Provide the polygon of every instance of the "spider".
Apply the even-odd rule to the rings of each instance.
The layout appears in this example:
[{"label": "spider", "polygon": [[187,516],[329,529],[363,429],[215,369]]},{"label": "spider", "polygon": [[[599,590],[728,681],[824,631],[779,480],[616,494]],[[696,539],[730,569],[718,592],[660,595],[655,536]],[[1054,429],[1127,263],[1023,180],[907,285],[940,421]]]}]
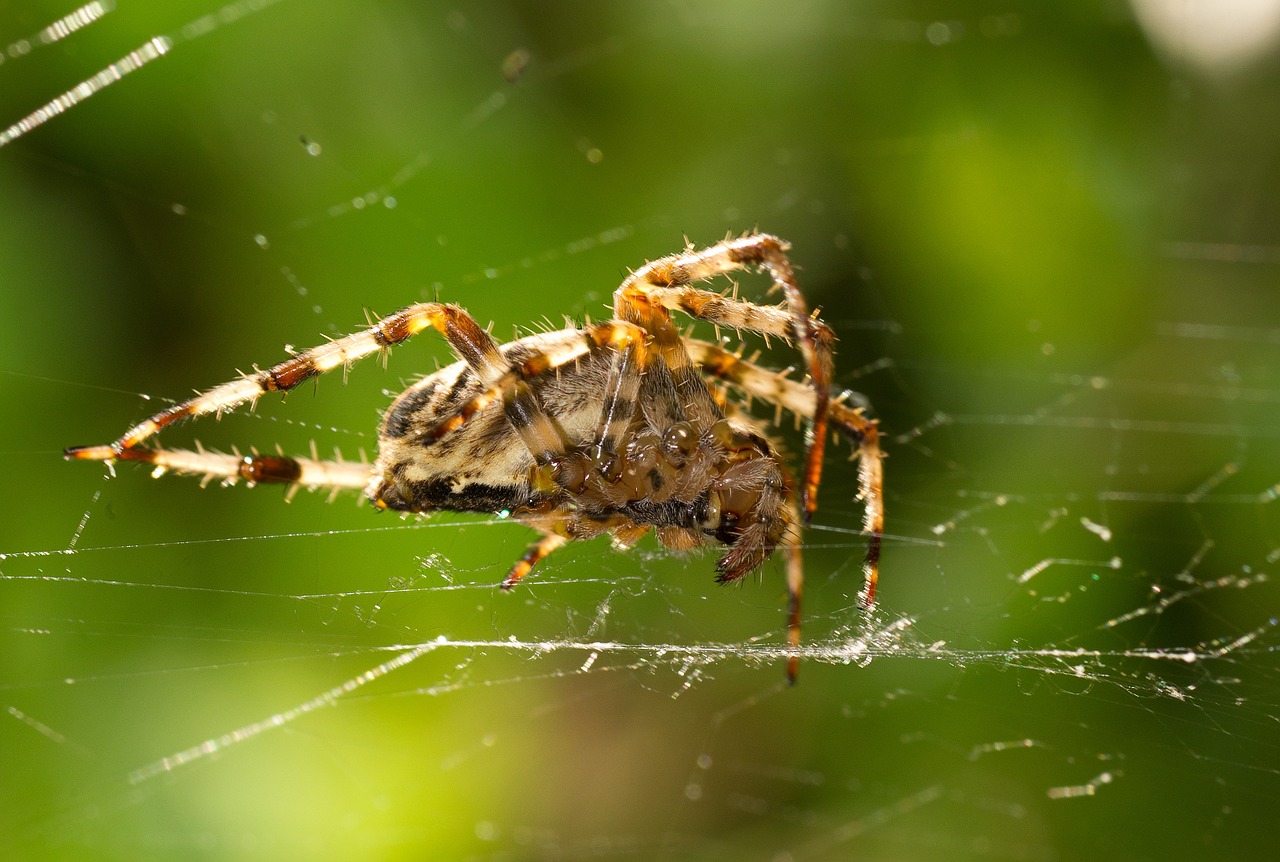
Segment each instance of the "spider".
[{"label": "spider", "polygon": [[[845,402],[850,393],[831,393],[833,331],[808,311],[787,256],[789,244],[769,234],[753,233],[650,261],[625,279],[614,295],[613,320],[534,334],[500,345],[462,307],[436,302],[417,303],[382,319],[370,328],[295,354],[273,367],[239,377],[145,419],[111,444],[67,449],[66,458],[151,463],[157,476],[167,470],[235,483],[362,489],[377,508],[408,512],[504,512],[541,533],[500,584],[509,591],[549,554],[568,542],[610,534],[618,547],[629,547],[651,529],[667,548],[686,550],[715,541],[728,547],[716,565],[718,583],[739,582],[781,547],[785,556],[789,600],[787,677],[794,683],[798,668],[802,583],[800,528],[815,512],[828,425],[852,439],[859,459],[859,491],[868,541],[861,598],[867,608],[874,604],[883,521],[881,456],[875,422]],[[398,396],[383,416],[374,464],[257,454],[244,456],[139,445],[179,419],[229,411],[268,392],[292,390],[302,382],[404,341],[430,326],[443,336],[460,360],[421,379]],[[808,379],[801,383],[712,343],[679,333],[670,312],[677,309],[714,325],[776,337],[799,347]],[[797,484],[770,438],[746,411],[754,398],[808,420],[807,450]],[[785,299],[779,306],[759,305],[693,286],[717,275],[750,268],[766,271]]]}]

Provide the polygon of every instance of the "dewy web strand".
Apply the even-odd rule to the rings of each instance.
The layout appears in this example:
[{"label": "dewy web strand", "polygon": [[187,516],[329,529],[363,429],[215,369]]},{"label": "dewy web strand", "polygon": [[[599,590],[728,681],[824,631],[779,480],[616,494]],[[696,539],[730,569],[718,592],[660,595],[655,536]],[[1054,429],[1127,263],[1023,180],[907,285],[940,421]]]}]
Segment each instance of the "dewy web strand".
[{"label": "dewy web strand", "polygon": [[[156,35],[92,76],[82,81],[0,132],[0,149],[14,141],[173,50],[177,44],[207,35],[221,26],[237,22],[247,16],[269,7],[282,0],[240,0],[223,6],[217,13],[202,16],[182,26],[178,35]],[[89,3],[43,29],[35,38],[42,44],[49,44],[69,36],[100,19],[115,8],[114,2]],[[9,56],[21,56],[31,51],[31,40],[24,39],[10,45],[8,51]]]},{"label": "dewy web strand", "polygon": [[0,133],[0,148],[68,110],[145,65],[169,52],[174,45],[168,37],[155,37],[97,73],[10,126]]}]

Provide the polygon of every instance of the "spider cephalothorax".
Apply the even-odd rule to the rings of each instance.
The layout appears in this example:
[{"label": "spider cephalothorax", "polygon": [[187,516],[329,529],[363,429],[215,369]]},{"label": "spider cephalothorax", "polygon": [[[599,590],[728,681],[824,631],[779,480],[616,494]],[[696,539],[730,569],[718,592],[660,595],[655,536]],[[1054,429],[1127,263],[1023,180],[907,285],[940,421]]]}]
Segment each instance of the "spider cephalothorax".
[{"label": "spider cephalothorax", "polygon": [[[798,648],[801,597],[800,524],[815,511],[828,423],[855,440],[860,457],[859,494],[866,506],[864,529],[869,535],[863,601],[874,602],[882,521],[882,471],[875,424],[830,393],[832,333],[806,309],[781,239],[753,234],[650,262],[627,278],[614,294],[614,320],[498,343],[459,307],[429,301],[403,309],[363,331],[302,352],[271,368],[233,380],[144,420],[111,445],[68,449],[68,457],[106,461],[129,460],[224,480],[364,490],[379,508],[421,513],[439,510],[506,513],[543,533],[502,581],[509,590],[544,557],[568,541],[608,534],[625,548],[652,529],[663,544],[683,551],[711,541],[729,546],[717,566],[721,583],[735,581],[756,569],[779,547],[786,553],[790,600],[789,643]],[[443,334],[460,360],[420,380],[400,395],[384,416],[375,464],[262,455],[236,456],[138,445],[178,419],[228,410],[397,344],[429,326]],[[723,327],[778,337],[799,346],[808,378],[804,384],[758,366],[718,345],[679,334],[671,317],[672,308]],[[744,409],[753,398],[793,412],[810,422],[807,454],[797,484],[767,436]],[[715,275],[752,266],[765,270],[785,295],[782,306],[760,306],[692,286]],[[794,654],[787,665],[790,679],[797,673]]]}]

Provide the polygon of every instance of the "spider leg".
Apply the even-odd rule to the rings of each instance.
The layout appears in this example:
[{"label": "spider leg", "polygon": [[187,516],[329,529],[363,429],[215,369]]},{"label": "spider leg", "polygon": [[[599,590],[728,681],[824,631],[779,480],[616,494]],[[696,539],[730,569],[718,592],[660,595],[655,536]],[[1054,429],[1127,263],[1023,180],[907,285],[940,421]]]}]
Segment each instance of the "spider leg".
[{"label": "spider leg", "polygon": [[[636,412],[641,368],[646,359],[644,330],[621,320],[592,324],[582,331],[582,337],[555,351],[539,351],[527,357],[495,382],[502,392],[505,415],[524,442],[540,469],[534,483],[537,490],[550,490],[553,486],[577,495],[585,489],[592,473],[601,467],[623,437]],[[590,352],[609,350],[613,358],[602,406],[598,432],[589,449],[573,446],[560,427],[541,405],[536,389],[539,377]]]},{"label": "spider leg", "polygon": [[608,345],[613,348],[612,361],[606,386],[599,427],[593,453],[597,461],[601,463],[617,450],[637,413],[639,395],[643,374],[651,365],[647,351],[644,329],[628,324],[610,324]]},{"label": "spider leg", "polygon": [[[778,462],[785,478],[786,509],[789,516],[785,531],[779,543],[784,553],[787,579],[788,601],[788,623],[787,642],[792,654],[787,658],[787,682],[793,686],[797,680],[799,665],[799,650],[801,643],[801,608],[803,593],[803,568],[799,513],[792,476],[783,463]],[[770,438],[769,434],[758,426],[735,404],[726,402],[725,413],[736,423],[749,429],[763,437]],[[704,343],[695,341],[692,345],[696,350],[691,351],[696,361],[698,357],[698,350]]]},{"label": "spider leg", "polygon": [[511,569],[502,582],[501,589],[507,592],[511,589],[532,570],[534,566],[558,548],[567,543],[570,539],[555,533],[548,533],[536,542],[529,546],[526,552]]},{"label": "spider leg", "polygon": [[[827,399],[831,423],[858,446],[859,466],[859,499],[865,504],[863,530],[869,538],[864,565],[864,586],[861,598],[865,608],[874,606],[879,573],[879,559],[884,528],[883,492],[883,454],[880,449],[876,422],[867,418],[858,410],[847,406],[838,397]],[[818,401],[812,388],[749,362],[715,344],[688,338],[686,344],[693,359],[707,374],[726,381],[752,396],[779,406],[805,418],[811,418],[816,411]]]},{"label": "spider leg", "polygon": [[365,490],[373,476],[373,467],[370,463],[258,454],[242,455],[213,452],[201,449],[193,450],[135,447],[122,450],[116,458],[154,465],[156,476],[166,472],[203,476],[203,483],[218,479],[226,485],[244,481],[250,484],[288,484],[296,487]]},{"label": "spider leg", "polygon": [[514,514],[515,519],[541,532],[543,537],[531,545],[508,573],[501,585],[503,592],[508,591],[528,575],[539,562],[560,547],[571,541],[593,538],[606,533],[612,533],[616,544],[630,547],[651,529],[648,525],[639,525],[617,516],[600,518],[581,512],[568,512],[552,506],[528,508]]},{"label": "spider leg", "polygon": [[[654,307],[677,309],[714,324],[776,336],[799,344],[813,388],[813,404],[806,416],[812,424],[799,503],[806,522],[816,509],[826,435],[830,381],[833,366],[831,350],[832,332],[825,324],[810,315],[786,253],[789,247],[784,241],[766,234],[754,234],[722,242],[703,250],[691,250],[650,262],[631,275],[615,292],[615,315],[654,330],[681,395],[692,393],[691,370],[677,361],[662,324],[670,326],[669,316],[662,322]],[[690,286],[695,282],[755,265],[767,272],[785,296],[786,308],[756,305]]]},{"label": "spider leg", "polygon": [[652,336],[657,359],[640,384],[641,397],[650,416],[650,425],[657,429],[666,429],[678,423],[688,422],[700,436],[724,417],[684,349],[682,338],[666,308],[651,297],[647,285],[636,280],[644,273],[643,268],[628,279],[615,293],[615,314],[618,319],[627,321],[640,327]]},{"label": "spider leg", "polygon": [[438,330],[446,339],[453,350],[479,373],[486,383],[495,382],[507,369],[507,365],[492,338],[460,307],[427,301],[411,306],[382,319],[373,327],[306,350],[264,371],[258,371],[216,387],[147,418],[112,443],[104,446],[78,447],[65,450],[66,458],[110,461],[118,459],[145,460],[124,454],[177,420],[212,413],[219,414],[256,399],[268,391],[289,391],[307,380],[404,341],[430,326]]},{"label": "spider leg", "polygon": [[800,537],[798,528],[799,514],[794,492],[788,491],[788,505],[792,515],[792,521],[788,526],[781,543],[785,553],[788,593],[788,645],[792,653],[788,658],[787,669],[788,682],[794,686],[798,675],[799,659],[798,653],[801,643],[801,605],[803,590],[803,570]]}]

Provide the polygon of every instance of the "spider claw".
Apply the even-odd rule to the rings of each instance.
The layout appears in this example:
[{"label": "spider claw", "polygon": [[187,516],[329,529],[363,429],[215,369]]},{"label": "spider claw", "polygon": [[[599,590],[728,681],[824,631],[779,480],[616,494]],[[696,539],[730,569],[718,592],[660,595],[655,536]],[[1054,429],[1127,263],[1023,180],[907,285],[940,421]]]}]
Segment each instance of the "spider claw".
[{"label": "spider claw", "polygon": [[70,447],[64,450],[64,460],[86,460],[113,461],[119,456],[115,448],[109,445],[103,446],[92,446]]}]

